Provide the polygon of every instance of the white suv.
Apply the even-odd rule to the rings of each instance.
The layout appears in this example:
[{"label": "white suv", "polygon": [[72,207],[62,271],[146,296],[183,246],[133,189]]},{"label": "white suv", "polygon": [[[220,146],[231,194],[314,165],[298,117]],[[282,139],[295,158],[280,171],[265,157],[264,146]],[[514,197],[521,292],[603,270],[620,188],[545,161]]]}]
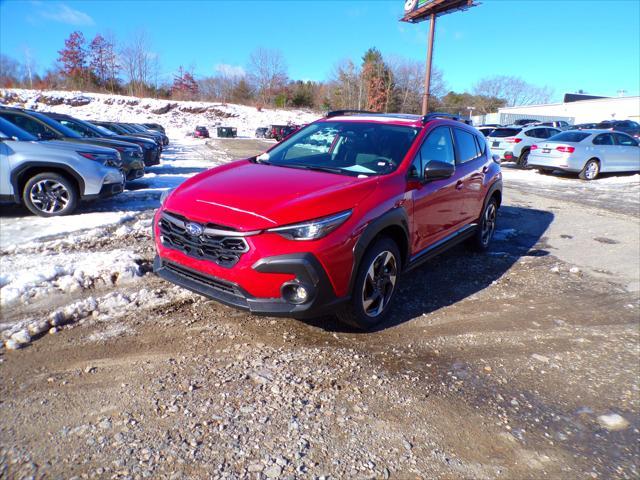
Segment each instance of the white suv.
[{"label": "white suv", "polygon": [[124,178],[121,169],[122,163],[119,153],[114,149],[62,141],[40,141],[34,136],[0,118],[0,201],[5,202],[23,204],[34,214],[45,217],[59,216],[72,213],[80,200],[88,200],[110,196],[123,192]]},{"label": "white suv", "polygon": [[557,128],[537,125],[523,127],[519,126],[510,126],[497,128],[487,137],[487,141],[493,153],[499,155],[502,160],[508,162],[516,162],[521,168],[527,168],[527,163],[531,145],[532,145],[559,133],[563,131]]}]

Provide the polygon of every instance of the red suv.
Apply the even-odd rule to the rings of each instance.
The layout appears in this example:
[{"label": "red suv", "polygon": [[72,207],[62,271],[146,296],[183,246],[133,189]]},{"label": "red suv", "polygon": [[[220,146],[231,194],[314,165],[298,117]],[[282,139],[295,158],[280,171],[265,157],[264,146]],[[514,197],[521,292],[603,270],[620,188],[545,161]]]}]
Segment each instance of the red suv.
[{"label": "red suv", "polygon": [[381,322],[391,309],[400,274],[465,239],[478,250],[486,250],[492,237],[502,196],[502,177],[499,163],[493,158],[483,135],[470,126],[440,114],[423,116],[346,111],[337,111],[309,125],[258,157],[236,161],[198,174],[163,196],[154,220],[153,230],[157,254],[153,269],[165,279],[220,302],[256,313],[306,318],[335,312],[341,321],[365,330]]}]

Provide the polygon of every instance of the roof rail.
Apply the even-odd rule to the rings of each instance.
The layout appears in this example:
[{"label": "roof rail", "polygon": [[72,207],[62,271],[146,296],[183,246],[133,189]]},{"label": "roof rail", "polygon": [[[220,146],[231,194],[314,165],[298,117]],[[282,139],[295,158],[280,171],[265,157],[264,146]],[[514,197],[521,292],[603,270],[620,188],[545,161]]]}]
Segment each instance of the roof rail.
[{"label": "roof rail", "polygon": [[428,122],[429,121],[437,118],[441,118],[453,120],[458,121],[463,121],[458,116],[446,113],[437,112],[433,112],[423,116],[423,124]]},{"label": "roof rail", "polygon": [[348,109],[344,110],[340,110],[330,111],[324,116],[327,118],[332,118],[332,117],[348,115],[353,114],[378,114],[379,112],[368,111],[364,110],[355,110]]}]

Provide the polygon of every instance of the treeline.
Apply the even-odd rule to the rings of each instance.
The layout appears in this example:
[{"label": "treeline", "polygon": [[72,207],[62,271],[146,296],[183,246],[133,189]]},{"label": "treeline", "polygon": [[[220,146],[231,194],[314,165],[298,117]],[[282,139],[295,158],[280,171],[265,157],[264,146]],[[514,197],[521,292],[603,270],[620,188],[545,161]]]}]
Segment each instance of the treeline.
[{"label": "treeline", "polygon": [[[318,82],[290,79],[285,57],[280,51],[260,48],[253,51],[245,68],[219,64],[214,75],[197,78],[192,68],[179,67],[170,79],[160,75],[160,63],[145,32],[139,32],[124,43],[118,44],[114,36],[98,34],[89,41],[80,31],[74,31],[64,42],[54,65],[40,76],[30,56],[22,63],[5,55],[0,55],[0,86],[42,89],[74,89],[181,100],[195,100],[252,105],[257,107],[308,108],[317,110],[354,109],[388,112],[420,113],[424,90],[424,63],[401,57],[385,57],[377,48],[370,48],[359,60],[346,59],[337,63],[326,80]],[[448,89],[441,71],[434,69],[432,76],[430,109],[461,114],[483,114],[496,111],[498,107],[548,102],[553,92],[549,89],[534,86],[517,77],[499,76],[482,79],[474,85],[471,92],[456,93]]]}]

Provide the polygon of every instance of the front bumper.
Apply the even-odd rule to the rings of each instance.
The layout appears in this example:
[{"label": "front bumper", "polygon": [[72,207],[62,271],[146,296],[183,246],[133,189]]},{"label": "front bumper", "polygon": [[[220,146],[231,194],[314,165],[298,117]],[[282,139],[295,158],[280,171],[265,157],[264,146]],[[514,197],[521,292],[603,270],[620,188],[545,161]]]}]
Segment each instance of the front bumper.
[{"label": "front bumper", "polygon": [[291,273],[296,277],[285,284],[294,283],[304,285],[309,293],[309,298],[305,303],[299,304],[290,303],[283,298],[260,298],[252,296],[237,284],[183,266],[166,260],[157,255],[154,260],[154,272],[164,279],[218,302],[256,314],[302,318],[312,318],[332,313],[349,298],[336,298],[326,273],[315,256],[310,253],[295,254],[266,257],[253,264],[252,269],[262,273]]},{"label": "front bumper", "polygon": [[129,170],[126,174],[126,180],[128,181],[132,181],[137,179],[143,177],[145,172],[143,167],[140,169]]},{"label": "front bumper", "polygon": [[124,183],[104,183],[99,193],[96,194],[86,195],[81,200],[93,200],[107,198],[118,194],[123,192],[124,188]]},{"label": "front bumper", "polygon": [[144,162],[145,166],[151,166],[156,165],[160,163],[160,148],[149,149],[144,151]]}]

